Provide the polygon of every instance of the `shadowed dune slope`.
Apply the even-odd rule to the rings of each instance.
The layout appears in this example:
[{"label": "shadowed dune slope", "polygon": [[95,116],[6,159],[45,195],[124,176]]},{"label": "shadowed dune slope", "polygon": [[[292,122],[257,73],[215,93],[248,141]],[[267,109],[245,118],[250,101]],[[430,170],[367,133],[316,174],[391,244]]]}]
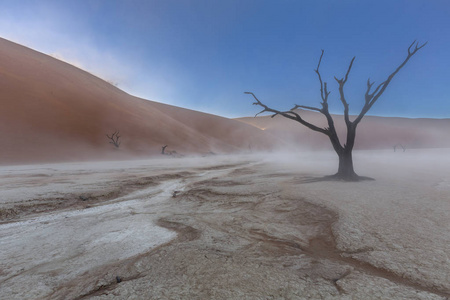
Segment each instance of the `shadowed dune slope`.
[{"label": "shadowed dune slope", "polygon": [[[392,149],[394,145],[401,145],[407,148],[450,148],[450,119],[418,119],[390,117],[365,116],[358,126],[355,145],[355,149]],[[255,118],[251,117],[240,118],[236,119],[247,124],[250,124],[265,131],[273,134],[296,147],[315,149],[333,149],[327,136],[313,131],[298,123],[280,116],[272,118],[269,116],[260,116]],[[326,118],[321,114],[316,112],[301,110],[297,112],[306,120],[320,127],[327,127]],[[345,143],[346,134],[344,121],[342,115],[332,115],[342,144]],[[353,116],[350,120],[354,120],[357,116]]]},{"label": "shadowed dune slope", "polygon": [[[261,130],[238,121],[158,103],[134,97],[93,75],[54,58],[0,38],[0,132],[2,139],[0,150],[0,164],[5,164],[102,159],[121,159],[159,155],[163,145],[168,145],[167,150],[174,150],[183,154],[199,154],[211,152],[226,153],[241,151],[270,149],[273,143],[269,134]],[[118,149],[109,143],[106,134],[110,134],[119,129],[121,144]]]}]

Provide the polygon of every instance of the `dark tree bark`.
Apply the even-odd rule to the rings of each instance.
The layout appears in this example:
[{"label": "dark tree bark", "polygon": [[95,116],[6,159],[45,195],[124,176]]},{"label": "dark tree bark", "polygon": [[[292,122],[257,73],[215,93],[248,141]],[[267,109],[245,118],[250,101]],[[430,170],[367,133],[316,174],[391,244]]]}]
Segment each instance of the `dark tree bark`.
[{"label": "dark tree bark", "polygon": [[[355,57],[352,58],[344,78],[339,79],[335,77],[338,87],[340,99],[344,109],[344,119],[347,131],[346,142],[342,145],[337,134],[334,122],[328,108],[328,97],[330,93],[327,87],[327,83],[323,81],[319,71],[320,65],[323,57],[324,51],[322,50],[317,67],[315,71],[318,77],[320,83],[321,107],[313,107],[301,105],[296,105],[288,111],[280,111],[269,107],[264,104],[251,92],[244,92],[253,96],[256,101],[252,104],[263,107],[262,111],[255,115],[256,116],[264,112],[268,112],[273,113],[272,117],[279,115],[297,122],[305,126],[314,131],[327,135],[333,147],[339,158],[339,164],[337,173],[328,177],[349,181],[356,181],[368,178],[359,176],[355,173],[353,165],[352,152],[355,142],[357,126],[365,115],[372,107],[386,89],[394,77],[416,52],[425,46],[427,43],[420,45],[414,41],[408,48],[408,54],[404,60],[386,80],[381,83],[372,91],[373,82],[368,79],[364,105],[355,120],[351,121],[349,115],[349,105],[345,97],[344,88],[351,70]],[[329,126],[323,129],[302,119],[299,113],[294,110],[298,108],[319,112],[324,115]]]}]

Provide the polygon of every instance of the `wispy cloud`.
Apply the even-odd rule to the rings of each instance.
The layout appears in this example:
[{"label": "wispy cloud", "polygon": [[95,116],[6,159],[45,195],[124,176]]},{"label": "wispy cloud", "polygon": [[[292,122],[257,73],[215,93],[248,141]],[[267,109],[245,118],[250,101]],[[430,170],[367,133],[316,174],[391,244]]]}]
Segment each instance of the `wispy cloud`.
[{"label": "wispy cloud", "polygon": [[[7,39],[46,54],[73,65],[109,82],[116,84],[123,90],[133,95],[146,99],[177,105],[183,105],[179,102],[180,96],[175,86],[180,86],[179,78],[173,78],[173,70],[178,68],[166,64],[162,66],[160,62],[142,61],[142,58],[123,52],[131,50],[125,46],[109,47],[97,44],[94,28],[90,28],[85,25],[75,26],[68,26],[67,23],[76,22],[70,14],[64,19],[61,12],[56,11],[52,8],[42,8],[32,13],[11,7],[9,11],[0,11],[0,36]],[[181,76],[182,72],[175,72]]]},{"label": "wispy cloud", "polygon": [[[119,54],[98,47],[88,29],[82,26],[77,27],[69,26],[63,20],[61,16],[56,12],[50,9],[40,9],[36,13],[32,14],[26,11],[18,11],[12,10],[0,12],[0,36],[4,38],[52,56],[89,72],[103,79],[123,85],[126,85],[133,73],[132,67],[122,61]],[[69,22],[72,20],[65,20]]]}]

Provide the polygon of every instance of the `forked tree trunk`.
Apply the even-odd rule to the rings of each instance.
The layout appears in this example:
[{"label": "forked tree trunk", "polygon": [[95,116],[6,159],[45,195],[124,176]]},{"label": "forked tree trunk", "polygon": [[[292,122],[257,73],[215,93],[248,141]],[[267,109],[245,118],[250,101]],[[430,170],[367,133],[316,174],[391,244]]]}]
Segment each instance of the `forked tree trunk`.
[{"label": "forked tree trunk", "polygon": [[338,154],[339,159],[339,163],[338,172],[333,176],[337,178],[348,181],[357,181],[361,178],[355,173],[353,165],[352,152],[350,151],[344,151],[344,152],[339,155]]},{"label": "forked tree trunk", "polygon": [[336,133],[331,134],[329,137],[334,149],[338,156],[339,160],[338,170],[336,174],[329,177],[333,178],[348,181],[357,181],[363,179],[355,173],[353,165],[352,151],[353,149],[356,133],[356,126],[350,124],[347,128],[347,143],[342,147],[340,143]]}]

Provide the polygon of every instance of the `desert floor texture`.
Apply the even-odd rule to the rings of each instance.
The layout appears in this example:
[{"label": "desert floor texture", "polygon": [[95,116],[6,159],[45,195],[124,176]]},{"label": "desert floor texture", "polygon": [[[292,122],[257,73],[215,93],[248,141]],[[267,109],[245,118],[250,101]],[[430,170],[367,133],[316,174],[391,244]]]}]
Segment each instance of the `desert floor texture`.
[{"label": "desert floor texture", "polygon": [[152,159],[143,161],[100,162],[15,166],[0,166],[0,299],[445,299],[450,297],[450,149],[387,151],[361,151],[355,153],[356,172],[376,180],[353,183],[324,180],[323,176],[334,173],[338,161],[333,153],[210,156],[193,158]]}]

